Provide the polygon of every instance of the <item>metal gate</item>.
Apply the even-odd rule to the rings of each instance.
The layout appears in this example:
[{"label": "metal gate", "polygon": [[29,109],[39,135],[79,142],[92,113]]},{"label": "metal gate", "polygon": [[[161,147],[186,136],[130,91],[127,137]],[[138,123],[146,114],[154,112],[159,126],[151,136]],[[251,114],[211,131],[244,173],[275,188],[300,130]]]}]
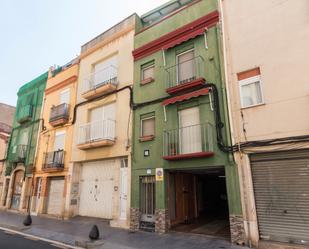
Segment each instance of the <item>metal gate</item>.
[{"label": "metal gate", "polygon": [[47,212],[48,214],[57,215],[61,215],[62,211],[63,198],[64,188],[64,177],[53,177],[52,179],[51,177],[49,184],[48,199]]},{"label": "metal gate", "polygon": [[260,237],[261,239],[300,244],[309,244],[309,150],[298,150],[294,151],[289,151],[255,154],[250,156],[255,197]]},{"label": "metal gate", "polygon": [[155,214],[155,176],[144,176],[140,178],[140,199],[141,217],[141,221],[140,228],[146,230],[154,230]]}]

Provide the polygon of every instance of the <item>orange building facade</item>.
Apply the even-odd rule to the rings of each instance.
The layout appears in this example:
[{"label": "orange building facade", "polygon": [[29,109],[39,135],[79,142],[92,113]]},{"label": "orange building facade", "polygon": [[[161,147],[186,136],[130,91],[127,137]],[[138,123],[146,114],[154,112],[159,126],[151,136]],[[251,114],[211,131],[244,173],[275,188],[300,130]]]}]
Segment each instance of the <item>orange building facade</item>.
[{"label": "orange building facade", "polygon": [[71,150],[73,129],[74,109],[76,101],[76,95],[77,81],[79,69],[79,58],[76,58],[64,66],[56,68],[50,68],[46,87],[42,113],[43,125],[44,125],[39,137],[39,145],[37,149],[36,163],[34,170],[34,180],[32,192],[31,213],[35,215],[39,214],[63,218],[68,216],[66,200],[70,178],[70,170]]}]

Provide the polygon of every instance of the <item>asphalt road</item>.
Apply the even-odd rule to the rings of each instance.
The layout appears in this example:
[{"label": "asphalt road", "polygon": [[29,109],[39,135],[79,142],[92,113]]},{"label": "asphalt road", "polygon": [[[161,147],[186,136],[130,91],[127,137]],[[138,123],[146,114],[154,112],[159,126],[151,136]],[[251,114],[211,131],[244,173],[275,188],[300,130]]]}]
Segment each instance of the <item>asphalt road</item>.
[{"label": "asphalt road", "polygon": [[55,249],[55,248],[59,249],[59,247],[52,246],[51,244],[42,241],[30,239],[16,234],[12,234],[4,232],[5,231],[0,230],[0,249]]}]

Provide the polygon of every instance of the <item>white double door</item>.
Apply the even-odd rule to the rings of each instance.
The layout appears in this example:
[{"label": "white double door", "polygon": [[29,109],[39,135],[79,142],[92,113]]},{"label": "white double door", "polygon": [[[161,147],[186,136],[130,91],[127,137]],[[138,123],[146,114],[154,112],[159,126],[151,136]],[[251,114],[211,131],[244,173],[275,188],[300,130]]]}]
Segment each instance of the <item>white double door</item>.
[{"label": "white double door", "polygon": [[94,86],[97,86],[109,81],[116,77],[117,77],[117,73],[118,63],[117,58],[118,57],[114,56],[113,57],[98,63],[94,65],[94,72],[93,76]]},{"label": "white double door", "polygon": [[91,124],[90,125],[90,136],[91,140],[92,140],[109,139],[107,138],[113,139],[114,135],[114,128],[112,122],[115,121],[115,104],[113,103],[111,104],[110,104],[98,107],[91,110],[90,115]]},{"label": "white double door", "polygon": [[[79,214],[82,216],[99,217],[97,218],[113,219],[114,199],[119,197],[119,219],[123,220],[127,219],[128,184],[128,174],[127,159],[122,159],[120,160],[107,160],[94,162],[84,163],[81,170],[80,189],[80,195]],[[119,173],[119,188],[116,182],[116,177]],[[120,164],[120,172],[119,169],[119,162]]]},{"label": "white double door", "polygon": [[100,217],[98,218],[112,219],[113,203],[114,186],[114,182],[116,171],[116,160],[109,160],[107,161],[100,161],[94,162],[84,163],[81,170],[80,193],[79,213],[81,216]]},{"label": "white double door", "polygon": [[202,150],[202,143],[201,130],[202,126],[200,125],[200,121],[199,108],[197,107],[191,107],[193,108],[188,108],[180,111],[178,112],[179,120],[179,133],[180,153],[183,154],[194,153],[203,151]]}]

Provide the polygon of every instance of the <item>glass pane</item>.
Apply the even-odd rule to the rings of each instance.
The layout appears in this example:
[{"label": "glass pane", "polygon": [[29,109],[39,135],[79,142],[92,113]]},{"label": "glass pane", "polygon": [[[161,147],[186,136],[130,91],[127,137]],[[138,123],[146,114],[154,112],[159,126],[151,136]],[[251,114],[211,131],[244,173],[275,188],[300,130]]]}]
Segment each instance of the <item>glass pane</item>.
[{"label": "glass pane", "polygon": [[70,95],[70,91],[68,90],[66,90],[60,93],[60,104],[66,103],[69,104]]},{"label": "glass pane", "polygon": [[142,78],[143,80],[146,79],[150,78],[154,78],[154,66],[153,66],[143,69],[143,74]]},{"label": "glass pane", "polygon": [[241,87],[242,91],[242,95],[243,107],[245,107],[262,103],[262,96],[261,92],[260,83],[259,81],[252,83]]},{"label": "glass pane", "polygon": [[98,108],[91,109],[90,114],[90,121],[93,122],[98,121],[103,119],[103,107],[96,107]]},{"label": "glass pane", "polygon": [[94,68],[93,82],[95,86],[103,84],[112,80],[117,77],[117,67],[118,63],[117,58],[116,56],[113,57],[108,59],[95,65]]},{"label": "glass pane", "polygon": [[181,154],[200,152],[202,151],[202,145],[201,130],[199,114],[199,108],[197,107],[192,107],[194,108],[190,108],[180,111],[179,114],[179,128],[180,126],[179,135]]},{"label": "glass pane", "polygon": [[194,51],[193,50],[177,56],[177,62],[178,66],[177,68],[178,74],[178,78],[177,82],[180,84],[188,82],[194,80],[195,72],[194,53]]},{"label": "glass pane", "polygon": [[155,119],[153,118],[148,119],[142,120],[142,136],[147,136],[156,134],[155,133]]},{"label": "glass pane", "polygon": [[104,120],[115,120],[115,105],[114,103],[112,104],[106,105],[103,107],[104,115]]},{"label": "glass pane", "polygon": [[55,138],[54,147],[54,151],[61,150],[65,149],[64,148],[65,137],[65,133],[61,133],[63,134],[56,134]]}]

